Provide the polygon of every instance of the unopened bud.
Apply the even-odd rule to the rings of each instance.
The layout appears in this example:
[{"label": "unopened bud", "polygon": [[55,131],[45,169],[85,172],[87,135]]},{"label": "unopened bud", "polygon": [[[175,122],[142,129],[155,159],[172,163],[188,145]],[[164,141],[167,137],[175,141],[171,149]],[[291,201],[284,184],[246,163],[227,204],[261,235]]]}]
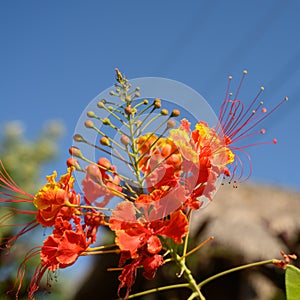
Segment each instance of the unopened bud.
[{"label": "unopened bud", "polygon": [[143,102],[144,105],[146,105],[150,102],[146,99],[144,99]]},{"label": "unopened bud", "polygon": [[87,166],[86,171],[86,172],[90,179],[91,179],[95,182],[100,182],[102,177],[100,172],[99,167],[94,164],[91,164]]},{"label": "unopened bud", "polygon": [[98,160],[98,165],[102,167],[103,169],[110,170],[111,166],[111,164],[109,160],[107,158],[103,157]]},{"label": "unopened bud", "polygon": [[103,124],[106,125],[111,125],[111,121],[107,118],[104,118],[102,121]]},{"label": "unopened bud", "polygon": [[69,148],[69,152],[71,156],[72,154],[72,156],[81,158],[82,156],[82,154],[79,148],[73,146]]},{"label": "unopened bud", "polygon": [[110,142],[108,138],[106,137],[102,137],[100,140],[101,145],[108,146],[110,146]]},{"label": "unopened bud", "polygon": [[85,141],[83,137],[81,136],[83,135],[77,134],[76,133],[73,137],[73,140],[77,142],[84,142]]},{"label": "unopened bud", "polygon": [[180,111],[178,109],[174,109],[171,114],[171,117],[178,117],[180,115]]},{"label": "unopened bud", "polygon": [[167,128],[174,128],[176,125],[176,121],[174,120],[169,120],[167,123]]},{"label": "unopened bud", "polygon": [[93,118],[96,116],[94,111],[88,111],[87,114],[88,117]]},{"label": "unopened bud", "polygon": [[129,136],[123,135],[122,135],[120,140],[123,145],[128,146],[130,142],[129,138],[127,137]]},{"label": "unopened bud", "polygon": [[111,96],[115,95],[115,93],[112,89],[109,93]]},{"label": "unopened bud", "polygon": [[77,170],[80,171],[82,171],[82,169],[77,159],[73,157],[70,157],[67,161],[67,166],[69,167],[73,167]]},{"label": "unopened bud", "polygon": [[103,100],[99,101],[97,104],[98,108],[104,108],[104,104]]},{"label": "unopened bud", "polygon": [[161,106],[161,100],[158,98],[157,97],[154,101],[154,107],[156,108],[160,108]]},{"label": "unopened bud", "polygon": [[129,106],[125,108],[125,112],[127,115],[131,115],[133,111],[133,109]]},{"label": "unopened bud", "polygon": [[126,103],[127,102],[131,102],[131,98],[128,94],[125,98]]},{"label": "unopened bud", "polygon": [[134,96],[137,98],[140,97],[140,93],[138,92],[136,92]]},{"label": "unopened bud", "polygon": [[168,115],[168,110],[166,109],[162,109],[161,111],[161,115]]},{"label": "unopened bud", "polygon": [[94,123],[90,120],[86,120],[84,124],[86,128],[93,128],[94,127]]}]

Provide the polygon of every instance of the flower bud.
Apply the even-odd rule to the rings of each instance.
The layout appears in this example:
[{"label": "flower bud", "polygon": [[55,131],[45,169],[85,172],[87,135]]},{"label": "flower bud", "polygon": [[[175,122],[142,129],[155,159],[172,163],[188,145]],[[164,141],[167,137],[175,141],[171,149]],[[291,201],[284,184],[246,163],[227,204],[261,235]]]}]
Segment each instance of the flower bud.
[{"label": "flower bud", "polygon": [[81,136],[83,135],[77,134],[76,133],[73,137],[73,140],[77,142],[84,142],[85,141],[83,137]]},{"label": "flower bud", "polygon": [[174,128],[176,125],[176,121],[174,120],[169,120],[167,123],[167,128]]},{"label": "flower bud", "polygon": [[89,178],[93,180],[95,182],[100,182],[102,177],[101,174],[99,167],[94,164],[91,164],[87,166],[86,171],[87,174]]},{"label": "flower bud", "polygon": [[93,128],[94,127],[94,123],[90,120],[86,120],[84,124],[86,128]]},{"label": "flower bud", "polygon": [[130,142],[129,138],[127,137],[129,136],[123,135],[122,135],[120,140],[123,145],[128,146]]},{"label": "flower bud", "polygon": [[125,98],[126,103],[127,102],[131,102],[131,98],[128,94]]},{"label": "flower bud", "polygon": [[102,137],[100,140],[100,144],[106,146],[110,146],[111,145],[109,139],[106,137]]},{"label": "flower bud", "polygon": [[109,160],[107,158],[103,157],[98,160],[98,165],[102,167],[104,169],[110,170],[109,169],[111,168],[111,164]]},{"label": "flower bud", "polygon": [[154,101],[154,107],[156,108],[160,108],[161,106],[161,100],[158,98],[157,97]]},{"label": "flower bud", "polygon": [[67,161],[67,163],[66,161],[68,167],[74,167],[76,170],[81,171],[82,169],[77,159],[73,157],[70,157]]},{"label": "flower bud", "polygon": [[144,99],[143,102],[144,105],[147,105],[149,103],[148,99]]},{"label": "flower bud", "polygon": [[161,115],[168,115],[168,110],[166,109],[162,109],[161,111]]},{"label": "flower bud", "polygon": [[88,111],[87,114],[88,117],[93,118],[96,116],[94,111]]},{"label": "flower bud", "polygon": [[97,103],[98,108],[104,108],[104,106],[105,102],[103,101],[104,99],[100,101]]},{"label": "flower bud", "polygon": [[80,149],[74,146],[73,146],[69,148],[69,151],[70,155],[81,158],[82,157],[82,153],[81,153]]},{"label": "flower bud", "polygon": [[178,109],[174,109],[171,114],[171,117],[178,117],[180,115],[180,111]]},{"label": "flower bud", "polygon": [[125,112],[127,115],[131,115],[133,111],[133,109],[129,106],[125,108]]},{"label": "flower bud", "polygon": [[106,125],[111,125],[111,121],[107,118],[104,118],[102,121],[103,124]]}]

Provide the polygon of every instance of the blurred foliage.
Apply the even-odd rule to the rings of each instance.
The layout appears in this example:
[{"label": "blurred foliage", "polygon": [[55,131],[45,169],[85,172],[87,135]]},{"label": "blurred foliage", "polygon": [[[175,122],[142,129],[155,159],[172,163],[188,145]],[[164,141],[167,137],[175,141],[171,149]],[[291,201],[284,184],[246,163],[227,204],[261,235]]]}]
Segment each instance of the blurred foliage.
[{"label": "blurred foliage", "polygon": [[[16,183],[25,191],[34,194],[37,192],[44,180],[41,176],[42,167],[56,158],[58,152],[58,141],[64,131],[64,127],[59,121],[51,121],[40,131],[37,137],[32,140],[27,139],[24,134],[24,126],[18,121],[14,121],[6,124],[1,131],[0,148],[0,157],[7,171]],[[36,238],[31,235],[29,240],[26,235],[9,251],[1,251],[0,260],[0,295],[5,295],[8,290],[12,289],[14,284],[18,267],[24,258],[24,254],[34,246],[32,242]],[[28,261],[23,287],[19,295],[19,299],[27,299],[26,287],[35,269],[39,262],[39,258],[37,257]],[[4,226],[1,223],[0,232],[0,239],[17,234],[16,233],[21,228],[17,227]],[[14,215],[12,220],[10,220],[11,224],[25,224],[29,221],[21,215]],[[3,205],[0,209],[0,219],[7,211]],[[40,229],[33,232],[39,232],[41,237],[43,234]],[[13,292],[8,298],[15,299]],[[19,206],[23,204],[18,204],[20,209],[26,208]],[[45,294],[40,298],[44,298]]]}]

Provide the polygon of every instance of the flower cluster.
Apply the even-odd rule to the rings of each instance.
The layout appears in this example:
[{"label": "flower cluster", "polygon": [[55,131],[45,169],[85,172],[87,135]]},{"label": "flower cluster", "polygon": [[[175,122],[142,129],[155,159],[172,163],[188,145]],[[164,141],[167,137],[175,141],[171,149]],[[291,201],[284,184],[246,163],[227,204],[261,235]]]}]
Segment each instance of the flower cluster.
[{"label": "flower cluster", "polygon": [[[28,298],[32,300],[45,272],[67,267],[75,263],[79,256],[110,253],[114,252],[120,254],[119,265],[120,274],[119,297],[128,298],[139,268],[143,269],[143,276],[148,279],[154,278],[157,269],[167,262],[175,261],[182,273],[186,273],[192,292],[202,294],[186,266],[187,246],[190,221],[192,212],[202,207],[204,203],[212,200],[221,178],[227,177],[229,181],[240,181],[245,178],[239,151],[245,153],[245,148],[253,144],[238,146],[235,143],[257,133],[265,133],[264,129],[255,132],[254,128],[274,110],[267,112],[259,98],[262,89],[248,108],[244,108],[244,104],[229,92],[229,87],[220,111],[219,123],[212,127],[202,120],[193,125],[185,117],[176,123],[181,111],[176,108],[169,113],[158,98],[151,100],[141,99],[139,88],[132,89],[127,79],[117,69],[115,90],[111,91],[110,95],[116,98],[115,102],[103,99],[97,103],[98,109],[108,113],[108,117],[99,117],[95,111],[88,111],[85,128],[100,135],[100,144],[96,145],[77,132],[74,136],[74,141],[93,147],[101,153],[97,161],[93,161],[85,156],[78,146],[72,146],[69,151],[71,155],[67,162],[68,171],[56,182],[56,172],[47,177],[47,182],[34,196],[22,191],[7,173],[1,162],[0,183],[0,200],[3,206],[10,208],[10,212],[3,217],[2,224],[17,214],[28,214],[32,220],[22,227],[16,235],[1,241],[2,248],[8,248],[21,236],[38,226],[49,227],[53,231],[46,238],[41,246],[33,249],[24,259],[19,269],[15,288],[17,296],[21,287],[26,263],[32,256],[40,255],[40,263],[33,276],[28,291]],[[97,233],[100,226],[107,226],[115,235],[115,245],[98,246]],[[75,191],[73,171],[84,175],[81,182],[82,194]],[[31,209],[27,210],[20,210],[12,204],[20,202],[28,203]],[[133,176],[126,175],[122,168],[114,165],[112,159],[123,164]],[[159,120],[157,129],[148,131],[149,126]],[[117,203],[114,207],[112,199],[117,199]],[[181,248],[175,245],[184,244]]]}]

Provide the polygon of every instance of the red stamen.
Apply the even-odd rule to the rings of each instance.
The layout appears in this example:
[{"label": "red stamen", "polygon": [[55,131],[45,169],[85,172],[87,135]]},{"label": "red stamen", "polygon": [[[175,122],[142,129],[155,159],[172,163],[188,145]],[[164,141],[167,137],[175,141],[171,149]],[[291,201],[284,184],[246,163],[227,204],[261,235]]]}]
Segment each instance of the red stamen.
[{"label": "red stamen", "polygon": [[[243,181],[250,177],[252,170],[251,162],[249,154],[243,149],[263,144],[277,143],[277,140],[252,143],[240,146],[234,145],[237,142],[258,134],[265,134],[266,130],[262,129],[253,131],[257,126],[259,124],[269,116],[283,104],[289,98],[285,98],[269,111],[264,106],[262,109],[263,102],[259,100],[259,99],[264,89],[263,85],[257,94],[247,107],[247,109],[243,102],[237,99],[247,72],[245,70],[241,79],[233,99],[231,99],[232,93],[229,93],[230,85],[232,77],[230,75],[228,81],[225,98],[220,108],[219,123],[215,128],[216,132],[219,136],[223,136],[225,146],[234,151],[238,151],[245,155],[247,160],[249,163],[249,173]],[[237,176],[239,180],[243,179],[244,171],[242,160],[235,152],[236,162],[233,167],[231,180]],[[238,169],[240,169],[239,175],[237,175]],[[238,166],[242,168],[241,169],[236,167]]]}]

